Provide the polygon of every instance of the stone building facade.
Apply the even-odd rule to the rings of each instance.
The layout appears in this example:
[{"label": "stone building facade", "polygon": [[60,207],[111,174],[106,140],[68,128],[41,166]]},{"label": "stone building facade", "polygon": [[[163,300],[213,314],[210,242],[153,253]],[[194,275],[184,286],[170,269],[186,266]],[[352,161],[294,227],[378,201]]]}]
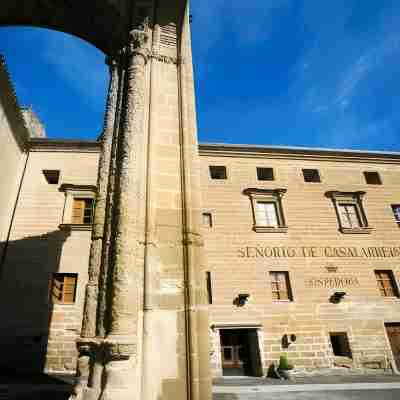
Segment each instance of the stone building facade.
[{"label": "stone building facade", "polygon": [[[215,377],[230,372],[260,375],[284,353],[298,371],[358,370],[366,372],[394,368],[399,367],[400,278],[399,215],[400,154],[222,145],[200,145],[202,170],[203,212],[212,218],[211,226],[204,229],[212,292],[210,315],[213,348],[212,365]],[[213,166],[226,167],[226,179],[212,179],[210,173]],[[242,361],[237,346],[246,347],[252,361],[249,365]],[[243,304],[238,303],[240,296],[245,297]],[[264,207],[273,204],[272,212]]]},{"label": "stone building facade", "polygon": [[[265,375],[269,367],[285,353],[297,372],[314,371],[346,371],[368,373],[395,371],[399,361],[398,345],[400,336],[399,259],[400,153],[388,153],[291,148],[201,144],[199,148],[201,171],[203,233],[208,261],[201,273],[208,290],[209,309],[210,359],[213,375]],[[29,157],[16,209],[3,273],[2,312],[6,317],[1,340],[3,360],[54,372],[74,372],[78,354],[75,346],[80,330],[89,256],[92,217],[78,207],[79,201],[94,199],[100,145],[96,142],[61,141],[38,138],[29,140]],[[164,294],[177,291],[176,280],[172,276],[161,279],[160,287]],[[73,294],[64,293],[58,298],[60,281],[67,288],[66,278],[72,278]]]},{"label": "stone building facade", "polygon": [[[57,372],[78,372],[72,398],[91,400],[110,398],[121,400],[211,399],[210,361],[215,376],[238,374],[261,376],[284,353],[297,370],[329,370],[394,371],[399,338],[398,269],[398,183],[399,154],[217,145],[198,146],[188,0],[99,0],[91,3],[25,1],[22,10],[9,0],[0,10],[0,25],[45,26],[75,35],[104,51],[110,69],[110,80],[101,143],[47,140],[40,122],[20,110],[5,74],[0,74],[2,116],[0,131],[5,157],[0,159],[0,214],[1,253],[0,308],[3,316],[0,343],[2,367]],[[36,131],[33,140],[28,129]]]}]

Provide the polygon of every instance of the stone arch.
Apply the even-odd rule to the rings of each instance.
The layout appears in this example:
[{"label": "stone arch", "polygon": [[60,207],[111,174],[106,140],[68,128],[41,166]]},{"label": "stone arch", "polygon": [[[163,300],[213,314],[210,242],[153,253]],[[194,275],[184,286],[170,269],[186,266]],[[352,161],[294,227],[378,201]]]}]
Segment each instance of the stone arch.
[{"label": "stone arch", "polygon": [[99,0],[93,1],[69,0],[2,0],[0,11],[0,26],[34,26],[56,30],[74,35],[90,43],[108,55],[112,54],[119,48],[126,38],[130,21],[128,16],[131,15],[130,9],[135,2],[131,0]]}]

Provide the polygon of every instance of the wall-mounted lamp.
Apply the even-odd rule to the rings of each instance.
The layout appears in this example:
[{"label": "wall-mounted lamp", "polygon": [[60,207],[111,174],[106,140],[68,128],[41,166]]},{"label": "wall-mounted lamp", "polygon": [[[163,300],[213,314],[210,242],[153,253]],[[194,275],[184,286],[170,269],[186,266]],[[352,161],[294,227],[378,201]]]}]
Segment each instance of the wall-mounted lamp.
[{"label": "wall-mounted lamp", "polygon": [[334,304],[338,304],[343,299],[346,294],[345,292],[335,292],[330,298],[330,302]]},{"label": "wall-mounted lamp", "polygon": [[290,344],[294,343],[297,339],[297,338],[295,334],[293,334],[287,335],[289,334],[284,334],[282,337],[281,341],[281,345],[283,349],[285,349],[289,348]]},{"label": "wall-mounted lamp", "polygon": [[237,306],[238,307],[243,307],[247,302],[249,300],[250,294],[238,294],[238,296],[234,299],[233,304]]}]

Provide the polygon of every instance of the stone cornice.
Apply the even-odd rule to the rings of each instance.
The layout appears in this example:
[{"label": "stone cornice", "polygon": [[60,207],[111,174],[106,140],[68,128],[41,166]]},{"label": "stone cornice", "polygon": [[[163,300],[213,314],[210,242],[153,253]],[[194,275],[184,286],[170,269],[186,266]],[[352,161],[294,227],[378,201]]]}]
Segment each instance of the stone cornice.
[{"label": "stone cornice", "polygon": [[384,164],[400,164],[400,152],[361,151],[355,150],[326,149],[316,148],[288,147],[231,144],[215,143],[201,143],[199,146],[199,155],[202,157],[207,156],[214,157],[250,158],[311,160],[320,161],[369,163],[376,162]]},{"label": "stone cornice", "polygon": [[[241,145],[223,144],[199,144],[199,154],[202,158],[206,156],[213,157],[249,158],[280,159],[313,160],[319,161],[371,163],[376,162],[384,164],[400,164],[400,152],[381,152],[365,151],[306,148]],[[31,151],[49,151],[72,152],[90,152],[99,153],[101,149],[101,134],[97,141],[85,140],[42,139],[30,139],[29,146]]]},{"label": "stone cornice", "polygon": [[98,141],[73,140],[53,139],[44,139],[40,138],[38,139],[30,139],[28,143],[30,151],[35,152],[70,152],[99,153],[101,149],[101,143]]}]

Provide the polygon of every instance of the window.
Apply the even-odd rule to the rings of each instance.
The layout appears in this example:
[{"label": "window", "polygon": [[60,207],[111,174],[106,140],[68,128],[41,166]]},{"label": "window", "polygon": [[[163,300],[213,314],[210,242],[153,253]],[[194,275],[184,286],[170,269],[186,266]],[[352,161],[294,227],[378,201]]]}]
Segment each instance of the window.
[{"label": "window", "polygon": [[278,301],[293,301],[290,284],[288,272],[270,272],[272,295],[273,300]]},{"label": "window", "polygon": [[400,205],[391,205],[392,209],[395,219],[396,223],[400,225]]},{"label": "window", "polygon": [[209,228],[211,228],[213,226],[212,215],[211,213],[207,212],[202,214],[202,218],[203,226]]},{"label": "window", "polygon": [[227,179],[227,174],[226,167],[224,166],[211,166],[209,167],[211,179]]},{"label": "window", "polygon": [[208,304],[212,304],[213,300],[212,295],[212,291],[211,276],[211,272],[207,271],[206,274],[207,293],[208,297]]},{"label": "window", "polygon": [[257,167],[257,179],[261,181],[273,181],[274,179],[274,173],[273,168],[271,168]]},{"label": "window", "polygon": [[75,302],[77,281],[78,274],[64,273],[54,273],[52,277],[51,288],[51,298],[53,303],[58,304],[71,304]]},{"label": "window", "polygon": [[380,292],[383,297],[399,297],[399,292],[398,292],[394,277],[393,272],[389,270],[375,270],[375,274],[378,286]]},{"label": "window", "polygon": [[338,220],[339,226],[339,230],[343,233],[370,233],[372,229],[368,224],[368,221],[364,210],[362,201],[365,194],[365,192],[348,192],[330,191],[325,193],[326,196],[332,200]]},{"label": "window", "polygon": [[340,356],[345,357],[352,358],[352,355],[348,339],[347,333],[343,332],[332,332],[334,333],[330,333],[330,339],[334,356]]},{"label": "window", "polygon": [[342,203],[338,205],[340,216],[340,218],[342,227],[347,228],[357,228],[361,227],[360,219],[358,213],[357,208],[355,204],[350,204]]},{"label": "window", "polygon": [[319,171],[316,169],[302,169],[304,180],[306,182],[318,183],[321,182]]},{"label": "window", "polygon": [[377,185],[381,185],[382,183],[380,176],[378,172],[364,172],[364,176],[367,184]]},{"label": "window", "polygon": [[278,227],[278,218],[277,214],[276,203],[272,202],[256,201],[256,209],[255,211],[256,215],[256,219],[257,225],[261,226],[272,227]]},{"label": "window", "polygon": [[58,184],[59,180],[60,171],[58,170],[42,170],[43,174],[48,184],[52,184],[53,185]]},{"label": "window", "polygon": [[94,203],[93,199],[86,199],[74,198],[73,204],[72,215],[72,224],[91,224],[93,221],[93,203]]},{"label": "window", "polygon": [[250,196],[253,214],[253,229],[257,232],[286,232],[287,230],[286,222],[284,216],[282,202],[282,196],[286,193],[286,189],[262,189],[250,188],[244,190],[244,194]]}]

